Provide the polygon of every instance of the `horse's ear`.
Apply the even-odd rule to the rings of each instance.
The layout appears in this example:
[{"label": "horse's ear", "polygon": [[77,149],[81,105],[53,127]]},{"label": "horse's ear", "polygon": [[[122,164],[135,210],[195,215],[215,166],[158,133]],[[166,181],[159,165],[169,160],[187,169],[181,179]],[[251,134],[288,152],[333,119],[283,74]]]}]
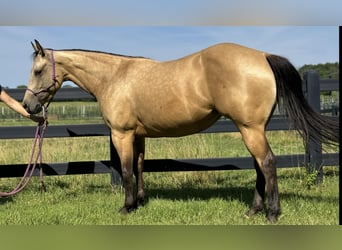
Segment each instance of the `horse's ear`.
[{"label": "horse's ear", "polygon": [[36,46],[34,46],[36,45],[31,42],[31,44],[36,54],[37,52],[38,54],[38,50]]},{"label": "horse's ear", "polygon": [[36,53],[39,54],[44,57],[45,55],[44,49],[43,48],[37,40],[35,38],[34,42],[35,40],[35,44],[34,45],[31,41],[31,43]]}]

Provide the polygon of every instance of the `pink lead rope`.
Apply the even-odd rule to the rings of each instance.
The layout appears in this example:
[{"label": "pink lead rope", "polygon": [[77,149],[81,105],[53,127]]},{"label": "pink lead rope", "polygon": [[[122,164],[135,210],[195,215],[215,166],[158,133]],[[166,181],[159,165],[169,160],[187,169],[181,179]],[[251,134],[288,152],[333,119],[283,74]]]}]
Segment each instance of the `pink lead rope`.
[{"label": "pink lead rope", "polygon": [[[47,124],[48,126],[45,107],[44,109],[44,115],[45,121],[41,123],[38,124],[36,129],[34,141],[28,165],[27,164],[26,170],[23,176],[18,184],[12,191],[8,192],[0,192],[0,197],[5,197],[12,196],[18,193],[24,189],[30,181],[34,171],[36,168],[39,159],[40,176],[40,180],[42,184],[43,190],[45,190],[45,187],[43,179],[42,160],[42,152],[43,138]],[[37,141],[38,143],[38,151],[33,165],[32,167],[32,162],[34,157],[37,145]]]}]

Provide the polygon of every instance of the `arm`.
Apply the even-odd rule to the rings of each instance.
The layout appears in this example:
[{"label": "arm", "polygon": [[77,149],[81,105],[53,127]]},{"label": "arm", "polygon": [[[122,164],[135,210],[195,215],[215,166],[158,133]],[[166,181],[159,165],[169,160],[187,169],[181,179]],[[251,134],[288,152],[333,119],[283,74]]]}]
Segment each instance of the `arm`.
[{"label": "arm", "polygon": [[29,114],[19,102],[14,99],[10,96],[2,89],[2,90],[0,93],[0,100],[2,100],[5,104],[18,113],[25,117],[29,118],[34,121],[37,122],[43,122],[45,118]]}]

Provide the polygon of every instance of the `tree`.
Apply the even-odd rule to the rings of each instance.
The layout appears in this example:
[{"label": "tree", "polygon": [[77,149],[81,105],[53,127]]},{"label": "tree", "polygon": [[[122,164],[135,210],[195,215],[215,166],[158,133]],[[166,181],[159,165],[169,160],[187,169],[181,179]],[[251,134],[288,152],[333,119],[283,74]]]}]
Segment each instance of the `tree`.
[{"label": "tree", "polygon": [[[337,61],[336,63],[332,63],[318,64],[314,65],[312,64],[303,66],[298,70],[301,76],[303,77],[304,73],[310,70],[314,70],[318,72],[320,79],[339,79],[339,64]],[[332,95],[332,91],[324,91],[326,92],[321,92],[321,94],[330,96]]]},{"label": "tree", "polygon": [[335,63],[315,64],[316,65],[311,64],[305,65],[300,68],[298,70],[301,76],[303,77],[304,73],[309,70],[315,70],[318,72],[321,79],[339,79],[339,63],[337,62]]},{"label": "tree", "polygon": [[28,87],[25,85],[19,85],[18,84],[17,89],[26,89]]}]

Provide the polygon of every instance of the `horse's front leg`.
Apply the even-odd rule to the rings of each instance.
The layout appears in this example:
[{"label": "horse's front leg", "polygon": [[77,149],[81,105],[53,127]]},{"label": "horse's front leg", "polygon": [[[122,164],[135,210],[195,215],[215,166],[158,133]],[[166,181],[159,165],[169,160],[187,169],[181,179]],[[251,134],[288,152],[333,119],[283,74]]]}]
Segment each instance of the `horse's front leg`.
[{"label": "horse's front leg", "polygon": [[125,191],[125,199],[123,208],[120,211],[125,214],[130,212],[135,208],[135,204],[133,194],[133,160],[134,154],[133,150],[134,132],[122,132],[112,131],[112,139],[114,146],[116,149],[120,159],[122,172],[123,184]]},{"label": "horse's front leg", "polygon": [[136,176],[137,192],[137,198],[136,196],[137,202],[137,207],[142,206],[147,202],[146,200],[144,188],[143,175],[144,158],[145,152],[145,138],[143,137],[136,137],[134,142],[135,156],[137,162],[136,163],[136,168],[134,168],[135,176]]}]

